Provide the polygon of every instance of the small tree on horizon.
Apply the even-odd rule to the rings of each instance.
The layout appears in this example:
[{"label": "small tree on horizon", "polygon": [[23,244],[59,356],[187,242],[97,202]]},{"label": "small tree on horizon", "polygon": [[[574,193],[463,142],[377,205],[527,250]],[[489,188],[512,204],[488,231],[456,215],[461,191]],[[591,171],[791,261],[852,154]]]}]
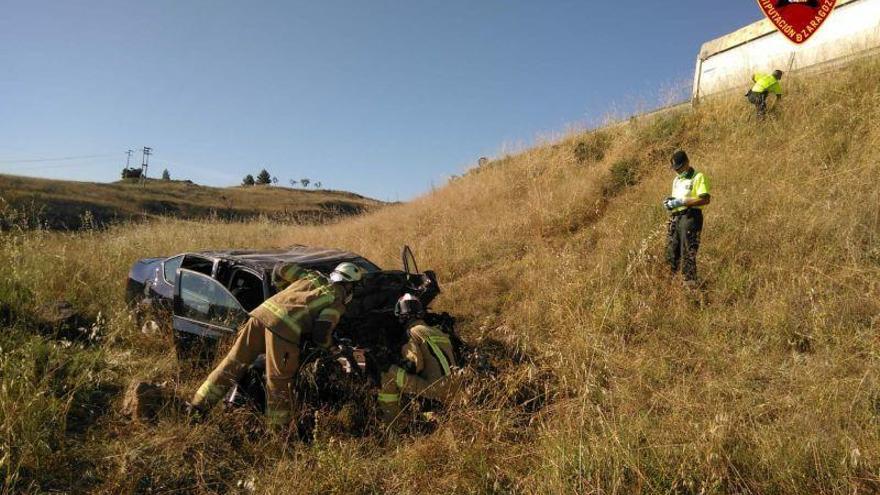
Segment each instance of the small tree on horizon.
[{"label": "small tree on horizon", "polygon": [[162,175],[162,180],[166,181],[170,181],[171,179],[170,174],[167,168],[163,170]]},{"label": "small tree on horizon", "polygon": [[289,183],[291,188],[296,188],[298,184],[298,181],[294,179],[289,179]]},{"label": "small tree on horizon", "polygon": [[273,176],[271,180],[273,185],[276,185],[278,182],[278,178],[275,176]]},{"label": "small tree on horizon", "polygon": [[271,183],[271,175],[266,169],[262,169],[257,176],[255,181],[257,185],[265,185]]},{"label": "small tree on horizon", "polygon": [[310,182],[311,182],[310,179],[306,178],[304,178],[300,180],[301,185],[302,183],[303,188],[307,188]]},{"label": "small tree on horizon", "polygon": [[248,174],[243,178],[242,185],[247,186],[251,186],[255,185],[255,181],[253,176],[250,174]]},{"label": "small tree on horizon", "polygon": [[320,189],[322,185],[322,182],[318,181],[316,181],[313,185],[316,189]]}]

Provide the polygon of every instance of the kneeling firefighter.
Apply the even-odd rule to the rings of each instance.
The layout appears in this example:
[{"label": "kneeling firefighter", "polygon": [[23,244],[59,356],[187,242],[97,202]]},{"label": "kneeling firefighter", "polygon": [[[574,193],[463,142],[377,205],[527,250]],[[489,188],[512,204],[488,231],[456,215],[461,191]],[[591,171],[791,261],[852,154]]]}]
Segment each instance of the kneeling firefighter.
[{"label": "kneeling firefighter", "polygon": [[388,425],[392,425],[400,412],[401,393],[408,394],[447,403],[455,393],[452,375],[457,365],[450,336],[437,327],[427,325],[423,320],[425,313],[421,302],[411,294],[405,294],[395,304],[395,314],[406,329],[408,339],[401,349],[402,359],[400,365],[393,365],[381,375],[381,386],[378,396],[379,407],[383,421]]},{"label": "kneeling firefighter", "polygon": [[280,291],[251,312],[249,320],[240,327],[237,338],[229,352],[196,392],[190,406],[194,413],[205,413],[224,397],[227,392],[243,375],[259,354],[266,354],[267,421],[273,426],[285,426],[291,421],[293,398],[292,384],[299,367],[299,358],[302,339],[309,336],[316,345],[326,349],[332,344],[332,333],[351,299],[354,285],[362,279],[363,269],[352,263],[345,262],[338,265],[328,277],[316,271],[307,270],[294,263],[277,266],[273,271],[273,281]]}]

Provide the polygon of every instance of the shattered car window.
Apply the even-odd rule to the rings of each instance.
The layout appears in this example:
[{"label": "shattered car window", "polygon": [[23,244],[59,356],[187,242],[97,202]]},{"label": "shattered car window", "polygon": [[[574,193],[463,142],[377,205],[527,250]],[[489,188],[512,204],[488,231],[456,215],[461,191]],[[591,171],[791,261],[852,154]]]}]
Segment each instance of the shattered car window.
[{"label": "shattered car window", "polygon": [[209,277],[197,273],[181,270],[180,285],[181,316],[200,322],[229,329],[235,329],[246,321],[248,316],[235,297],[217,282]]}]

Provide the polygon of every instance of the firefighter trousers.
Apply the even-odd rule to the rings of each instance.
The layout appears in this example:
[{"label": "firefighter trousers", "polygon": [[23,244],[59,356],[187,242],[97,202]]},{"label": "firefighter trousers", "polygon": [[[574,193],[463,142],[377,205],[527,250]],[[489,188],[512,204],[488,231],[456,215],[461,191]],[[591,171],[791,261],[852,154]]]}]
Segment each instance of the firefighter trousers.
[{"label": "firefighter trousers", "polygon": [[401,394],[406,394],[447,403],[454,392],[453,380],[451,376],[425,377],[419,375],[408,373],[402,368],[397,366],[391,366],[389,370],[381,374],[381,386],[378,396],[378,404],[382,419],[387,424],[392,424],[398,416],[401,410]]},{"label": "firefighter trousers", "polygon": [[697,277],[696,257],[700,242],[701,233],[703,225],[703,215],[701,210],[697,208],[690,208],[672,216],[667,226],[667,260],[671,269],[674,273],[681,269],[684,280],[695,281]]},{"label": "firefighter trousers", "polygon": [[236,384],[259,355],[265,353],[266,357],[266,412],[269,423],[275,426],[286,426],[291,420],[293,404],[293,381],[299,365],[299,345],[294,343],[298,340],[294,335],[280,337],[269,330],[258,319],[250,318],[239,330],[236,340],[227,354],[199,388],[192,402],[194,406],[207,411],[221,400],[232,386]]}]

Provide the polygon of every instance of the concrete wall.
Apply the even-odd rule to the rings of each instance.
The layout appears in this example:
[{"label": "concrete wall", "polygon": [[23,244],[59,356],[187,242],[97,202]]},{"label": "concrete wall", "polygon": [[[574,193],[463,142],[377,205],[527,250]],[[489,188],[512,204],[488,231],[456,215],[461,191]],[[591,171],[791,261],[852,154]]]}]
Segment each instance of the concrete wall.
[{"label": "concrete wall", "polygon": [[747,91],[753,72],[769,72],[777,68],[787,72],[814,69],[872,52],[880,48],[880,0],[839,0],[836,9],[813,37],[804,44],[796,45],[776,30],[770,21],[765,19],[725,36],[704,44],[698,57],[695,71],[693,95],[694,100],[713,94],[734,90]]}]

